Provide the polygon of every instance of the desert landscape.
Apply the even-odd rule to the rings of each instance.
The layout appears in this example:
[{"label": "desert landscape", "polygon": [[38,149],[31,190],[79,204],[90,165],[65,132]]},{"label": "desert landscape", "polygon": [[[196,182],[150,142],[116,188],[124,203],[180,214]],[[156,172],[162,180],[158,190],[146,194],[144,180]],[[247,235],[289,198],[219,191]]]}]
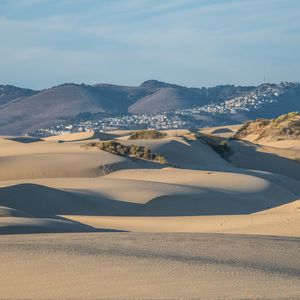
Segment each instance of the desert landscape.
[{"label": "desert landscape", "polygon": [[[267,124],[254,122],[249,124],[200,129],[93,132],[76,133],[39,139],[27,136],[2,136],[0,140],[0,232],[1,236],[0,251],[0,299],[199,299],[228,298],[233,299],[300,298],[300,144],[298,129],[299,114],[288,114]],[[289,132],[279,130],[289,127]]]},{"label": "desert landscape", "polygon": [[300,299],[300,1],[290,0],[69,0],[0,0],[0,300],[209,300]]}]

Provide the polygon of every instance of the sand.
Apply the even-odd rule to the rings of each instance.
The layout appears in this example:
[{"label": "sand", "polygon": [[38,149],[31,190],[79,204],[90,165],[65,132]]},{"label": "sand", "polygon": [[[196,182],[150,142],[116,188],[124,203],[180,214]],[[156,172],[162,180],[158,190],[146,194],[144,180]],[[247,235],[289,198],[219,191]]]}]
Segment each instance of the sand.
[{"label": "sand", "polygon": [[0,173],[0,180],[11,180],[41,178],[90,177],[99,176],[111,170],[116,170],[120,168],[138,168],[138,165],[132,161],[122,157],[113,155],[103,151],[99,154],[100,150],[91,149],[88,151],[81,147],[79,143],[60,143],[51,141],[47,141],[24,144],[8,140],[0,140],[0,160],[1,164]]},{"label": "sand", "polygon": [[[0,223],[1,233],[26,232],[26,228],[36,228],[36,232],[51,232],[52,222],[57,228],[61,225],[61,231],[66,232],[66,223],[61,223],[61,217],[74,232],[82,225],[81,230],[100,230],[105,229],[154,232],[224,232],[299,236],[298,211],[288,212],[280,212],[280,208],[297,202],[300,197],[299,171],[298,162],[291,159],[291,155],[297,151],[261,145],[249,145],[249,142],[232,142],[234,154],[229,163],[223,159],[207,145],[189,139],[187,132],[170,131],[165,139],[157,140],[143,140],[131,141],[123,140],[123,143],[133,143],[149,147],[153,152],[163,154],[170,163],[170,167],[118,156],[97,149],[82,147],[85,143],[98,137],[121,137],[120,133],[78,133],[32,141],[27,136],[25,144],[22,137],[3,137],[0,141],[0,196],[1,216]],[[277,207],[277,211],[266,216],[253,216],[253,214],[266,211]],[[284,151],[285,156],[280,156],[276,151]],[[20,224],[24,224],[24,228],[20,229]],[[43,224],[42,218],[48,219]]]},{"label": "sand", "polygon": [[83,216],[69,215],[65,217],[71,220],[75,221],[103,230],[103,229],[136,232],[140,232],[189,233],[227,233],[242,234],[261,235],[282,236],[299,237],[300,233],[300,227],[299,210],[294,213],[287,213],[252,215],[208,216],[170,217],[140,217],[108,216]]},{"label": "sand", "polygon": [[214,135],[220,137],[228,138],[233,137],[237,130],[241,128],[243,126],[240,124],[236,124],[238,125],[232,125],[220,126],[204,128],[200,128],[200,132],[204,133],[205,134]]},{"label": "sand", "polygon": [[[29,137],[0,137],[0,229],[0,299],[159,299],[268,298],[300,297],[299,283],[300,223],[300,171],[298,142],[292,141],[258,144],[247,141],[230,141],[234,153],[228,162],[207,145],[190,139],[187,131],[168,131],[165,139],[128,141],[128,131],[118,131],[106,133],[79,133],[41,139],[33,139]],[[143,145],[166,157],[168,165],[117,156],[97,149],[82,147],[88,141],[117,139],[123,143]],[[224,137],[231,135],[238,127],[204,129],[209,133]]]},{"label": "sand", "polygon": [[200,234],[182,234],[96,233],[90,234],[83,233],[79,234],[66,234],[7,236],[1,238],[0,251],[1,270],[0,275],[0,294],[3,299],[226,299],[277,299],[298,298],[300,294],[300,262],[299,239],[232,235]]},{"label": "sand", "polygon": [[[284,149],[282,142],[280,148],[272,147],[266,144],[262,145],[244,141],[232,141],[231,145],[234,152],[233,156],[230,159],[232,165],[246,169],[253,169],[272,172],[273,173],[281,174],[295,179],[300,180],[300,150],[291,149]],[[286,142],[289,144],[289,141]]]}]

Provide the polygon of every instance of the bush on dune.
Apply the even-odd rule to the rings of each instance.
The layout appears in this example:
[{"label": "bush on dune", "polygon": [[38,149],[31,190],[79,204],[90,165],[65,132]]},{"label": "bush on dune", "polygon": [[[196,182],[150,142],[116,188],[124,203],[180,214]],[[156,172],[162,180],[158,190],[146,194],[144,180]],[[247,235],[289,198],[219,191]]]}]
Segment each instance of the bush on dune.
[{"label": "bush on dune", "polygon": [[167,134],[156,130],[138,130],[140,131],[136,131],[131,134],[128,139],[131,140],[140,140],[138,139],[144,140],[142,139],[146,140],[161,139],[167,136]]},{"label": "bush on dune", "polygon": [[99,148],[99,149],[116,155],[125,156],[157,162],[161,164],[167,164],[167,161],[162,155],[158,154],[152,153],[150,149],[146,147],[137,145],[124,145],[118,142],[114,141],[105,141],[103,142],[91,142],[87,144],[84,144],[83,147],[94,147]]},{"label": "bush on dune", "polygon": [[229,161],[229,157],[233,154],[233,150],[231,148],[229,143],[226,139],[219,137],[214,136],[201,133],[195,133],[195,137],[197,141],[200,141],[208,145],[225,160]]}]

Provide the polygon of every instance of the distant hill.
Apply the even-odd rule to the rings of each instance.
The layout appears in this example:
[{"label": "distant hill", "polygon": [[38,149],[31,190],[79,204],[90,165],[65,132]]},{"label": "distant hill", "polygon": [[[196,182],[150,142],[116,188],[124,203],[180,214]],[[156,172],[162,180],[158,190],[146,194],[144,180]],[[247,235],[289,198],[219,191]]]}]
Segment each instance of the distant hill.
[{"label": "distant hill", "polygon": [[83,114],[100,114],[105,115],[114,114],[118,115],[151,113],[189,109],[197,107],[202,115],[196,118],[200,119],[212,120],[213,125],[226,122],[236,123],[259,117],[274,117],[289,111],[300,110],[300,83],[263,84],[257,87],[249,86],[220,85],[215,87],[189,88],[154,80],[147,80],[139,86],[121,86],[109,84],[103,84],[89,85],[68,83],[40,91],[0,85],[0,134],[23,134],[41,128],[61,123]]},{"label": "distant hill", "polygon": [[158,89],[152,94],[146,96],[140,99],[129,107],[129,112],[134,113],[151,113],[164,111],[168,111],[181,108],[186,108],[190,106],[196,106],[200,103],[207,104],[207,99],[198,95],[192,91],[182,88],[177,88],[167,87]]},{"label": "distant hill", "polygon": [[110,85],[98,85],[92,86],[83,84],[79,85],[70,83],[61,85],[32,94],[27,97],[17,98],[4,107],[0,107],[0,132],[4,134],[21,134],[42,127],[57,123],[85,112],[92,113],[109,112],[122,113],[126,113],[130,105],[139,98],[144,96],[147,89],[139,89],[127,87],[122,87]]},{"label": "distant hill", "polygon": [[152,89],[152,93],[140,99],[128,108],[130,113],[152,113],[164,111],[171,111],[177,109],[192,108],[190,107],[201,106],[206,104],[217,103],[236,97],[240,96],[254,89],[256,87],[243,87],[231,85],[223,85],[210,88],[190,88],[179,86],[174,84],[170,84],[154,80],[148,80],[140,85],[140,88],[146,88]]},{"label": "distant hill", "polygon": [[31,96],[39,92],[29,89],[21,88],[10,85],[0,85],[0,107],[5,104],[10,102],[12,100],[19,98]]}]

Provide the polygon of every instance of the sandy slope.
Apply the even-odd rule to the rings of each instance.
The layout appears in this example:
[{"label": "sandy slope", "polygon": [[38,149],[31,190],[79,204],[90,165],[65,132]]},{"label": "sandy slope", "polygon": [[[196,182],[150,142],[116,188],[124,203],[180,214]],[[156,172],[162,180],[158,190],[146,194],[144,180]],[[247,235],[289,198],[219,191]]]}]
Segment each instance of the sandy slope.
[{"label": "sandy slope", "polygon": [[169,137],[159,140],[123,140],[122,143],[128,145],[133,144],[145,146],[149,148],[153,153],[157,153],[163,155],[167,160],[171,164],[181,168],[192,169],[202,169],[206,167],[215,168],[227,167],[230,165],[224,160],[207,145],[194,141],[187,140],[185,137]]},{"label": "sandy slope", "polygon": [[95,149],[86,150],[80,147],[80,143],[61,143],[50,141],[45,141],[25,144],[14,141],[1,139],[0,142],[0,161],[1,165],[0,172],[0,180],[28,179],[37,178],[47,178],[82,177],[94,177],[106,173],[110,170],[115,170],[125,168],[137,168],[138,165],[128,159]]},{"label": "sandy slope", "polygon": [[204,216],[174,217],[151,217],[95,216],[82,216],[69,215],[64,217],[70,220],[75,221],[100,229],[118,230],[136,232],[164,232],[187,233],[191,232],[196,233],[223,233],[246,234],[282,236],[300,237],[300,211],[293,213],[287,213],[279,212],[275,214],[250,215]]},{"label": "sandy slope", "polygon": [[0,275],[0,298],[5,299],[226,299],[286,299],[290,298],[296,299],[300,297],[300,263],[299,239],[232,235],[196,234],[147,234],[121,233],[89,234],[78,234],[6,236],[1,238],[0,249],[1,270]]},{"label": "sandy slope", "polygon": [[[140,180],[140,170],[131,170],[132,176],[136,175],[139,179],[126,179],[114,178],[114,176],[122,176],[122,172],[98,178],[88,178],[42,179],[31,180],[30,185],[24,181],[3,182],[0,191],[0,204],[31,213],[38,214],[43,210],[43,214],[54,214],[74,211],[78,214],[86,210],[95,215],[126,215],[130,214],[145,215],[186,215],[238,214],[251,213],[297,200],[297,196],[288,190],[267,180],[247,175],[235,174],[229,176],[220,172],[212,172],[208,178],[206,171],[168,169],[164,170],[148,170],[148,173],[157,174],[157,181],[145,180]],[[195,176],[194,182],[185,182],[179,178],[187,178]],[[168,176],[169,182],[159,182],[159,177]],[[30,195],[24,204],[22,200],[25,194]],[[223,176],[227,176],[227,180],[223,182],[219,180]],[[88,202],[91,208],[85,207]],[[39,208],[38,203],[44,204]],[[233,185],[236,181],[240,184]]]},{"label": "sandy slope", "polygon": [[247,169],[253,169],[271,172],[281,174],[300,180],[300,151],[287,149],[277,148],[263,145],[255,144],[250,142],[240,141],[233,141],[230,143],[234,153],[230,158],[230,162],[235,166]]},{"label": "sandy slope", "polygon": [[0,217],[0,234],[17,234],[24,233],[28,234],[33,233],[48,233],[62,232],[60,233],[69,232],[83,232],[106,231],[111,231],[106,229],[96,229],[87,225],[79,223],[76,221],[53,218],[41,218],[29,217],[27,216],[23,217],[17,216],[19,217]]},{"label": "sandy slope", "polygon": [[290,140],[272,141],[270,142],[269,140],[268,142],[263,140],[258,142],[260,143],[258,144],[265,145],[271,147],[282,149],[287,149],[296,151],[300,151],[300,140]]},{"label": "sandy slope", "polygon": [[115,133],[97,132],[84,132],[80,133],[73,133],[57,136],[52,136],[45,138],[44,139],[44,140],[49,141],[71,142],[91,140],[97,139],[104,140],[108,140],[116,138],[122,135],[122,134]]},{"label": "sandy slope", "polygon": [[[104,177],[96,178],[34,179],[30,185],[24,181],[3,182],[0,191],[0,204],[37,217],[61,215],[65,218],[100,229],[107,229],[156,232],[215,232],[233,229],[237,232],[241,232],[241,228],[256,226],[273,223],[278,226],[271,226],[272,234],[295,236],[299,236],[299,213],[296,209],[287,220],[285,212],[276,212],[277,216],[266,217],[247,215],[238,215],[253,213],[282,205],[288,202],[292,203],[298,196],[283,187],[261,178],[252,176],[232,173],[229,177],[226,173],[192,170],[166,169],[160,170],[131,170],[129,175],[124,171],[115,172]],[[255,230],[255,234],[267,234],[264,230]],[[24,203],[24,193],[28,198]],[[203,217],[210,214],[212,217]],[[253,232],[250,227],[249,234]],[[226,180],[220,180],[225,176]]]},{"label": "sandy slope", "polygon": [[26,212],[21,211],[17,209],[7,207],[3,206],[0,206],[0,217],[30,217],[30,215],[25,213]]},{"label": "sandy slope", "polygon": [[228,138],[233,137],[235,133],[242,125],[240,124],[236,125],[230,125],[213,127],[205,128],[201,128],[200,130],[202,133],[219,136],[220,137]]},{"label": "sandy slope", "polygon": [[283,175],[273,174],[273,173],[229,167],[223,168],[219,170],[214,170],[214,168],[203,170],[192,170],[173,168],[164,168],[159,170],[149,169],[125,170],[120,170],[106,175],[105,178],[132,179],[137,180],[159,182],[201,187],[214,189],[222,191],[234,192],[243,194],[243,192],[249,193],[251,191],[260,193],[262,191],[260,187],[273,183],[291,192],[295,195],[300,197],[300,190],[299,181]]}]

